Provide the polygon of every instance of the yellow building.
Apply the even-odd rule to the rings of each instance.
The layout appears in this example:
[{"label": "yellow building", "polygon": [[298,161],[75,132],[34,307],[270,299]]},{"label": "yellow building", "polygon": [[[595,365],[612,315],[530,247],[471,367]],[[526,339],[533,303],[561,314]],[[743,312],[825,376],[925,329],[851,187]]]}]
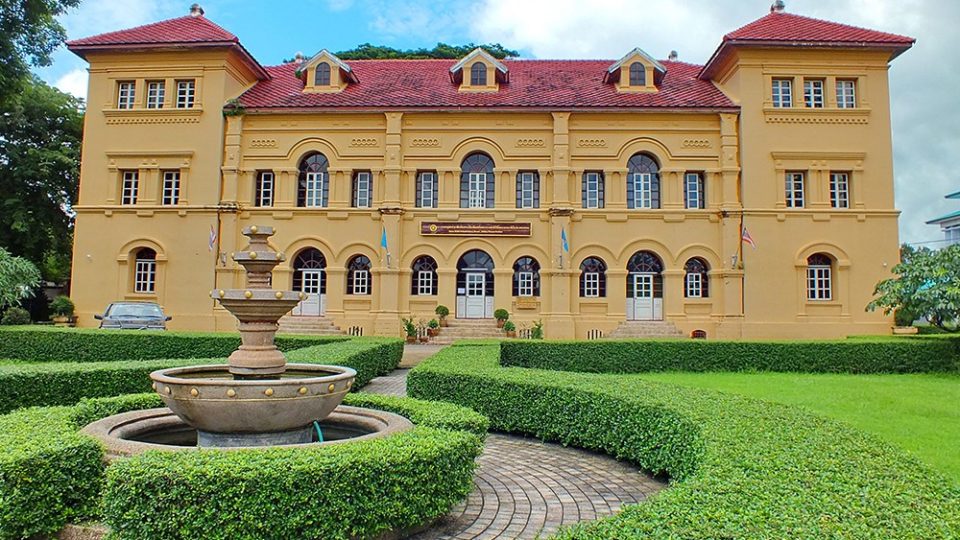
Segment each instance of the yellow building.
[{"label": "yellow building", "polygon": [[447,305],[456,318],[490,318],[495,308],[506,308],[521,326],[541,320],[548,338],[576,338],[676,331],[726,338],[828,337],[889,332],[890,319],[864,310],[875,286],[898,261],[897,212],[894,207],[888,79],[888,61],[911,47],[913,39],[774,11],[724,37],[706,66],[653,58],[638,48],[618,60],[498,60],[479,49],[460,60],[342,60],[324,50],[309,59],[264,68],[228,33],[195,9],[189,16],[70,42],[67,46],[91,64],[73,266],[73,294],[81,324],[88,327],[109,302],[123,299],[158,301],[173,318],[171,329],[232,330],[236,321],[208,298],[212,289],[242,286],[244,275],[229,255],[244,246],[240,229],[251,224],[275,226],[272,244],[287,260],[274,273],[274,286],[308,293],[294,315],[367,335],[398,335],[401,316],[431,317],[437,304]]}]

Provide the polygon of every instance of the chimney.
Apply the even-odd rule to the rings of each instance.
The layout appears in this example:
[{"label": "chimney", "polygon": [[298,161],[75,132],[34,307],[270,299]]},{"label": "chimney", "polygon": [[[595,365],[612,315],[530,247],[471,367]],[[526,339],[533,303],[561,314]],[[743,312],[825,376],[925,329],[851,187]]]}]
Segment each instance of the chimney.
[{"label": "chimney", "polygon": [[670,61],[677,61],[678,59],[678,52],[675,50],[671,50],[669,54],[668,59]]},{"label": "chimney", "polygon": [[770,8],[770,13],[783,13],[785,10],[785,4],[783,0],[775,0]]},{"label": "chimney", "polygon": [[200,17],[204,15],[204,11],[202,7],[198,3],[194,3],[190,8],[190,13],[189,13],[191,17]]},{"label": "chimney", "polygon": [[300,65],[298,64],[302,64],[305,60],[305,58],[302,52],[297,52],[295,55],[294,59],[294,63]]}]

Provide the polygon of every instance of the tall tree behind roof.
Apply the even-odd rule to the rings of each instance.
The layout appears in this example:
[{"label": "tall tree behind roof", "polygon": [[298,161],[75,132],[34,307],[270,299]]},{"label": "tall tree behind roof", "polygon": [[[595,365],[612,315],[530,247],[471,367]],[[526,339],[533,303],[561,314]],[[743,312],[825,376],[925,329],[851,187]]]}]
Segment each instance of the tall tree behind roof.
[{"label": "tall tree behind roof", "polygon": [[439,43],[432,49],[423,48],[402,50],[389,47],[364,43],[352,49],[335,53],[340,58],[346,60],[375,59],[458,59],[465,56],[478,47],[482,47],[495,58],[501,59],[520,56],[518,51],[507,49],[498,43],[477,45],[472,43],[457,46],[443,43]]}]

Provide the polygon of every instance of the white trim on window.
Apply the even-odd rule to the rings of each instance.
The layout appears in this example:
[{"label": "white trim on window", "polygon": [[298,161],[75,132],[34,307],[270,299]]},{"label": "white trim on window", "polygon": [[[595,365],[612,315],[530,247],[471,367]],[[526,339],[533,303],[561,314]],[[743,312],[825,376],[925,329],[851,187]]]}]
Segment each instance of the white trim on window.
[{"label": "white trim on window", "polygon": [[193,108],[195,101],[195,80],[191,79],[189,80],[185,80],[177,81],[177,108]]},{"label": "white trim on window", "polygon": [[273,206],[274,192],[274,173],[271,171],[263,171],[258,174],[256,185],[255,202],[255,206],[260,207],[269,207]]},{"label": "white trim on window", "polygon": [[530,172],[520,172],[521,202],[520,209],[530,209],[535,208],[535,179],[536,173]]},{"label": "white trim on window", "polygon": [[801,172],[786,172],[785,197],[786,207],[791,208],[800,208],[804,207],[804,195],[805,173]]},{"label": "white trim on window", "polygon": [[639,209],[651,209],[653,197],[653,176],[649,173],[633,173],[632,178],[631,187],[633,188],[634,208]]},{"label": "white trim on window", "polygon": [[354,183],[353,206],[359,208],[369,208],[371,205],[371,183],[372,181],[370,172],[359,172],[355,174]]},{"label": "white trim on window", "polygon": [[117,109],[133,109],[135,102],[135,81],[122,81],[118,83],[118,94]]},{"label": "white trim on window", "polygon": [[180,196],[180,171],[163,171],[163,181],[162,204],[169,206],[179,204]]},{"label": "white trim on window", "polygon": [[369,270],[354,270],[352,274],[353,285],[352,290],[352,294],[357,295],[364,295],[369,294]]},{"label": "white trim on window", "polygon": [[421,191],[417,194],[419,207],[424,208],[432,208],[436,207],[436,194],[437,190],[436,173],[432,172],[421,172],[419,186]]},{"label": "white trim on window", "polygon": [[685,173],[685,207],[688,209],[700,209],[705,207],[703,188],[703,181],[701,173]]},{"label": "white trim on window", "polygon": [[792,80],[783,78],[774,78],[772,81],[772,103],[774,108],[788,108],[793,106],[792,87]]},{"label": "white trim on window", "polygon": [[525,297],[530,297],[534,296],[534,273],[527,271],[517,272],[518,286],[518,296]]},{"label": "white trim on window", "polygon": [[691,298],[702,298],[702,274],[698,272],[694,272],[692,273],[688,272],[685,277],[686,297]]},{"label": "white trim on window", "polygon": [[135,263],[134,286],[134,293],[150,294],[155,292],[156,274],[156,259],[136,259]]},{"label": "white trim on window", "polygon": [[601,175],[597,172],[586,172],[586,204],[585,208],[590,209],[595,209],[600,208],[600,189]]},{"label": "white trim on window", "polygon": [[433,294],[433,271],[418,271],[417,278],[417,296],[428,296]]},{"label": "white trim on window", "polygon": [[468,208],[486,208],[486,193],[487,173],[469,173],[468,180]]},{"label": "white trim on window", "polygon": [[327,173],[321,172],[307,172],[305,176],[305,186],[304,207],[323,207],[323,187],[326,180]]},{"label": "white trim on window", "polygon": [[806,108],[824,108],[824,81],[821,79],[804,79],[804,100]]},{"label": "white trim on window", "polygon": [[592,298],[600,297],[600,272],[584,272],[584,292],[583,297]]},{"label": "white trim on window", "polygon": [[836,84],[837,104],[838,108],[856,108],[856,80],[848,79],[837,79]]},{"label": "white trim on window", "polygon": [[134,205],[137,203],[139,187],[139,171],[134,170],[122,171],[122,179],[121,202],[122,205]]},{"label": "white trim on window", "polygon": [[830,172],[830,192],[831,206],[834,208],[849,208],[849,173],[843,172]]},{"label": "white trim on window", "polygon": [[147,81],[147,96],[146,107],[149,109],[161,109],[164,107],[165,95],[165,81],[161,80],[157,80],[153,81]]},{"label": "white trim on window", "polygon": [[810,265],[807,269],[807,299],[811,301],[828,301],[832,300],[832,271],[831,266],[823,265]]}]

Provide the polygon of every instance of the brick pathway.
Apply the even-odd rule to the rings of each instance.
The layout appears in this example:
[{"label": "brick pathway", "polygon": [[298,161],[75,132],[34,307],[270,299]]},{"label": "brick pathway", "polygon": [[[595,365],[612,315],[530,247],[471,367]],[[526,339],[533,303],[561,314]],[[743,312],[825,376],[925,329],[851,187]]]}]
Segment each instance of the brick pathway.
[{"label": "brick pathway", "polygon": [[[475,488],[466,501],[457,506],[431,529],[412,537],[417,540],[462,539],[530,539],[556,531],[559,526],[595,519],[615,513],[623,505],[640,501],[666,486],[630,465],[600,454],[515,436],[491,433],[487,437],[484,452],[478,460],[479,466],[475,478]],[[405,395],[407,369],[400,369],[375,379],[363,389],[370,392]]]}]

